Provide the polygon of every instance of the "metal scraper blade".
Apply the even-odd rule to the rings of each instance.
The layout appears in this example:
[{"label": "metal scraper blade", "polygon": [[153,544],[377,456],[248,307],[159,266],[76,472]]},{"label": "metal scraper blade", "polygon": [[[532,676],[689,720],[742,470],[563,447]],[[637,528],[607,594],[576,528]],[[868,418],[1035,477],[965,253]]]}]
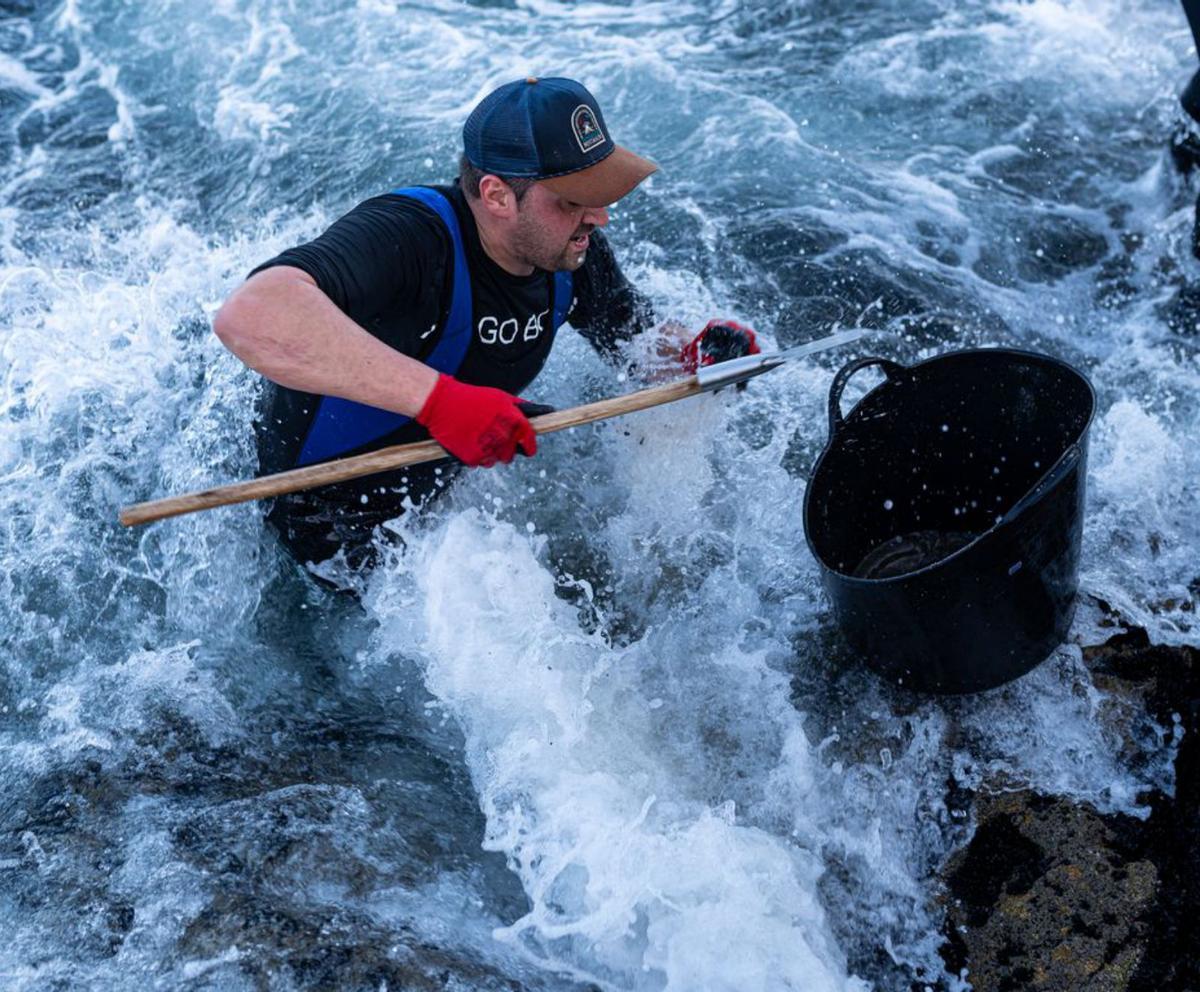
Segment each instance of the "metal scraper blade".
[{"label": "metal scraper blade", "polygon": [[754,354],[700,368],[696,373],[699,384],[703,389],[715,389],[746,380],[776,368],[788,361],[851,343],[868,336],[872,331],[860,329],[853,329],[835,333],[800,346],[768,354]]}]

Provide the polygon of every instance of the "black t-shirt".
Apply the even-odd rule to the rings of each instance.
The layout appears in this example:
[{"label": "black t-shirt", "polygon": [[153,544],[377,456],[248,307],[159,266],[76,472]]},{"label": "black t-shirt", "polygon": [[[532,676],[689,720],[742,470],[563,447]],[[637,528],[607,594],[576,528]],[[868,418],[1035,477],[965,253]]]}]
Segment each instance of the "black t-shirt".
[{"label": "black t-shirt", "polygon": [[[398,351],[421,360],[431,353],[449,309],[453,270],[453,243],[441,219],[422,203],[393,193],[365,200],[311,242],[289,249],[254,270],[286,264],[307,272],[334,304],[364,329]],[[537,269],[525,278],[507,273],[483,251],[472,214],[458,185],[436,188],[452,203],[459,220],[471,283],[473,307],[471,343],[456,377],[465,382],[521,393],[542,369],[553,343],[554,275]],[[585,262],[574,274],[574,297],[568,313],[570,323],[596,348],[614,356],[620,344],[654,320],[650,306],[624,277],[603,234],[594,230]],[[258,427],[261,470],[272,473],[295,466],[321,397],[268,383],[263,395]],[[421,426],[413,423],[345,454],[353,454],[428,436]]]}]

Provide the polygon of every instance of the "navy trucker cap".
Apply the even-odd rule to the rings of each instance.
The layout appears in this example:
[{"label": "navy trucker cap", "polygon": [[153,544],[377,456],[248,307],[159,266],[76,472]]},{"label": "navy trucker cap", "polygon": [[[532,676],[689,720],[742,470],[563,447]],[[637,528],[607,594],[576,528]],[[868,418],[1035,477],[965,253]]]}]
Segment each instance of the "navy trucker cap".
[{"label": "navy trucker cap", "polygon": [[573,202],[592,207],[605,206],[619,200],[655,170],[657,166],[613,142],[594,96],[580,83],[563,77],[529,77],[503,85],[483,99],[469,115],[463,129],[464,155],[478,170],[503,177],[534,179]]}]

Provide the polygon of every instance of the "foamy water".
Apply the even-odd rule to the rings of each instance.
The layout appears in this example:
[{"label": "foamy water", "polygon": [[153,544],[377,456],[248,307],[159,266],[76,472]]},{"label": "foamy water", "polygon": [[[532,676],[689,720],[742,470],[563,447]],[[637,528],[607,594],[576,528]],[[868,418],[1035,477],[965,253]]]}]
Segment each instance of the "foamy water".
[{"label": "foamy water", "polygon": [[[0,973],[7,988],[381,988],[727,990],[956,988],[939,958],[938,867],[972,829],[955,790],[1024,786],[1143,816],[1147,788],[1171,788],[1172,738],[1138,707],[1092,683],[1080,650],[1112,633],[1100,600],[1160,643],[1196,644],[1199,388],[1196,336],[1169,327],[1163,308],[1198,268],[1188,254],[1194,194],[1171,171],[1164,142],[1195,52],[1175,3],[1061,2],[748,8],[737,4],[395,3],[68,3],[0,15],[0,321],[4,374],[0,392],[0,778],[4,791]],[[437,508],[396,522],[403,545],[350,602],[318,588],[282,554],[250,505],[125,532],[114,523],[120,505],[252,475],[255,380],[209,333],[210,315],[250,268],[381,189],[450,176],[462,120],[479,96],[510,77],[575,74],[596,91],[617,138],[661,163],[662,171],[615,211],[610,233],[628,269],[666,315],[694,323],[728,313],[782,346],[853,324],[884,329],[870,350],[907,362],[966,344],[1016,345],[1049,351],[1081,366],[1096,385],[1080,607],[1069,642],[1030,676],[978,698],[915,698],[862,672],[839,645],[799,523],[805,479],[825,439],[824,401],[834,369],[866,347],[795,364],[729,392],[546,438],[535,460],[467,476]],[[565,331],[534,396],[563,407],[633,388]]]}]

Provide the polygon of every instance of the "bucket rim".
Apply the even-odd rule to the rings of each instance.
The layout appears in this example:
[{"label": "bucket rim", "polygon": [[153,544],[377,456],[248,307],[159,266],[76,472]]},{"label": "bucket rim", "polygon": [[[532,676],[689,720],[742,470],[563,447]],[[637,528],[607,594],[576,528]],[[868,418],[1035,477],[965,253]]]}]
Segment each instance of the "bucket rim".
[{"label": "bucket rim", "polygon": [[[1010,513],[1033,493],[1049,486],[1047,481],[1060,472],[1065,462],[1087,448],[1086,438],[1095,417],[1097,401],[1095,390],[1089,378],[1073,364],[1055,356],[1029,350],[996,346],[958,349],[940,354],[909,365],[901,365],[906,373],[946,359],[983,354],[1002,354],[1059,366],[1075,375],[1085,387],[1089,405],[1086,418],[1075,439],[997,522],[951,553],[918,569],[898,575],[875,578],[856,576],[828,564],[813,544],[808,523],[810,516],[812,485],[832,445],[834,435],[830,433],[814,465],[805,489],[803,512],[804,535],[810,553],[821,569],[852,585],[876,587],[884,584],[904,582],[929,573],[966,554],[986,537],[1015,525]],[[865,393],[846,416],[847,421],[865,400],[879,390],[889,385],[891,380],[885,379]]]}]

